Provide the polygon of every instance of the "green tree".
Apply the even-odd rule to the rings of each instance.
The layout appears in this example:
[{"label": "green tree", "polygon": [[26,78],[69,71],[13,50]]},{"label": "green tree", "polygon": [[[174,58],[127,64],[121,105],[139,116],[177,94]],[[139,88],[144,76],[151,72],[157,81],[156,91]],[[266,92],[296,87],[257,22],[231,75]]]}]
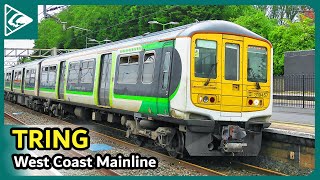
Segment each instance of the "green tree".
[{"label": "green tree", "polygon": [[271,32],[270,30],[269,39],[273,43],[274,52],[274,74],[283,74],[284,70],[284,53],[288,51],[293,51],[315,49],[315,26],[312,20],[308,18],[305,19],[298,22],[294,22],[286,21],[285,25],[277,26]]}]

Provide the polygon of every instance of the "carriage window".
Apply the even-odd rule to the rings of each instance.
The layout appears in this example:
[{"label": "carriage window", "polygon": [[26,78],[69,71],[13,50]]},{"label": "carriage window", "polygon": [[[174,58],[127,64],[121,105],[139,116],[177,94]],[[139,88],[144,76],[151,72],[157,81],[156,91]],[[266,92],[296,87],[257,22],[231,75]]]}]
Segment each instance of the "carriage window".
[{"label": "carriage window", "polygon": [[18,73],[18,80],[21,80],[21,76],[22,78],[21,74],[22,74],[20,70]]},{"label": "carriage window", "polygon": [[196,42],[195,55],[195,77],[210,78],[216,78],[216,74],[217,66],[216,67],[217,44],[215,41],[198,39]]},{"label": "carriage window", "polygon": [[120,64],[128,64],[129,60],[129,57],[120,57]]},{"label": "carriage window", "polygon": [[56,78],[56,65],[52,66],[50,66],[49,69],[48,79],[48,83],[47,86],[51,88],[55,88]]},{"label": "carriage window", "polygon": [[77,62],[73,62],[69,64],[69,69],[67,85],[67,90],[74,90],[78,91],[89,92],[93,90],[94,79],[95,65],[95,59],[89,59],[87,60],[82,60]]},{"label": "carriage window", "polygon": [[94,65],[93,67],[94,61],[92,60],[88,61],[84,61],[80,64],[82,64],[81,69],[81,74],[80,83],[93,83],[94,77]]},{"label": "carriage window", "polygon": [[118,78],[117,82],[119,83],[126,84],[133,84],[137,83],[138,74],[139,68],[139,56],[137,55],[129,55],[131,56],[120,57],[119,69],[118,73]]},{"label": "carriage window", "polygon": [[35,69],[32,69],[31,71],[30,78],[29,82],[32,84],[36,83],[35,82],[35,77],[36,73]]},{"label": "carriage window", "polygon": [[30,75],[31,70],[30,72],[30,70],[26,70],[25,78],[24,79],[26,84],[29,83]]},{"label": "carriage window", "polygon": [[129,64],[138,64],[139,58],[139,56],[137,55],[132,55],[134,56],[130,56],[129,59]]},{"label": "carriage window", "polygon": [[25,82],[25,86],[26,88],[30,88],[34,87],[35,83],[34,85],[35,81],[35,69],[29,69],[27,70],[26,71]]},{"label": "carriage window", "polygon": [[15,80],[19,79],[18,78],[18,72],[15,72],[14,79]]},{"label": "carriage window", "polygon": [[225,80],[231,80],[238,81],[239,79],[240,73],[240,68],[239,64],[240,62],[239,55],[240,57],[239,50],[239,46],[238,44],[234,44],[226,43],[225,46]]},{"label": "carriage window", "polygon": [[79,76],[80,66],[79,62],[72,62],[74,63],[70,63],[69,66],[68,84],[72,83],[71,84],[73,85],[77,83],[78,83]]},{"label": "carriage window", "polygon": [[5,82],[5,86],[10,86],[11,78],[11,73],[7,73],[6,76]]},{"label": "carriage window", "polygon": [[264,47],[253,46],[249,46],[248,49],[248,60],[247,77],[248,81],[253,82],[267,82],[267,49]]},{"label": "carriage window", "polygon": [[153,53],[146,53],[144,56],[143,70],[142,81],[144,83],[152,83],[153,79],[154,70],[155,66],[155,54]]},{"label": "carriage window", "polygon": [[170,68],[171,58],[171,54],[170,52],[166,52],[165,57],[163,68],[163,74],[162,85],[162,89],[167,89],[169,84],[169,76]]},{"label": "carriage window", "polygon": [[11,81],[11,73],[7,73],[6,77],[6,81]]}]

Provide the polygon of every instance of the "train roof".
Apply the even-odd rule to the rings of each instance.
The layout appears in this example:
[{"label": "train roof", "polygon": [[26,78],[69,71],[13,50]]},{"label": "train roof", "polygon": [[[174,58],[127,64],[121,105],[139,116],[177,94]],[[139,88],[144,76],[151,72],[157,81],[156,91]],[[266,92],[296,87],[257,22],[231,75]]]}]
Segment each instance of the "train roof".
[{"label": "train roof", "polygon": [[203,21],[195,23],[185,25],[165,30],[134,37],[105,44],[88,48],[75,51],[55,56],[51,56],[43,59],[15,66],[16,68],[21,67],[25,65],[29,65],[32,63],[38,63],[42,61],[47,60],[53,59],[59,57],[62,59],[66,59],[74,54],[84,52],[92,53],[96,51],[105,51],[123,48],[126,47],[158,41],[162,41],[170,39],[175,39],[179,37],[189,37],[197,33],[219,33],[226,34],[239,35],[253,38],[262,40],[267,42],[271,44],[269,41],[255,33],[241,26],[231,22],[220,20],[206,20],[208,21]]}]

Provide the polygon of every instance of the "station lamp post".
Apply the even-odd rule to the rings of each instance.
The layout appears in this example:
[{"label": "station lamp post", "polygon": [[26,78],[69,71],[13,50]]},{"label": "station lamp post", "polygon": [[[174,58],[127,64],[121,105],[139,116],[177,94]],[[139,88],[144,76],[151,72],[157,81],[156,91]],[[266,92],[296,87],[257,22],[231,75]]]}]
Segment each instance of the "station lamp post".
[{"label": "station lamp post", "polygon": [[107,39],[100,41],[98,41],[98,40],[86,37],[86,48],[88,48],[88,45],[92,44],[93,45],[98,45],[96,44],[100,45],[106,43],[113,42],[111,40]]},{"label": "station lamp post", "polygon": [[170,25],[176,25],[180,23],[178,22],[171,22],[173,21],[166,23],[161,23],[157,21],[150,21],[147,23],[152,24],[158,24],[162,25],[163,29],[164,30],[165,30],[165,26],[168,25],[172,24]]},{"label": "station lamp post", "polygon": [[[86,37],[86,48],[88,48],[88,45],[98,45],[96,44],[100,45],[100,44],[112,42],[111,40],[107,39],[100,41],[98,41],[98,40]],[[64,22],[62,23],[63,25],[63,29],[65,30],[72,29],[70,28],[78,29],[84,31],[88,31],[92,32],[91,30],[84,28],[83,28],[76,26],[71,26],[66,28],[66,24],[68,23]]]}]

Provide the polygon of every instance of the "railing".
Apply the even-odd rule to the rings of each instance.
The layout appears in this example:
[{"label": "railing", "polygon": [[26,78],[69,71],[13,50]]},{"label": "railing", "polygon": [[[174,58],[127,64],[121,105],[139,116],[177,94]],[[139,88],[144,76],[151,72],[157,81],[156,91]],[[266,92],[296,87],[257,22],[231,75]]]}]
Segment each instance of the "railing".
[{"label": "railing", "polygon": [[273,89],[274,94],[273,96],[273,100],[274,106],[285,106],[289,107],[310,108],[314,108],[315,106],[315,76],[314,74],[310,75],[298,74],[300,75],[290,75],[274,76]]}]

